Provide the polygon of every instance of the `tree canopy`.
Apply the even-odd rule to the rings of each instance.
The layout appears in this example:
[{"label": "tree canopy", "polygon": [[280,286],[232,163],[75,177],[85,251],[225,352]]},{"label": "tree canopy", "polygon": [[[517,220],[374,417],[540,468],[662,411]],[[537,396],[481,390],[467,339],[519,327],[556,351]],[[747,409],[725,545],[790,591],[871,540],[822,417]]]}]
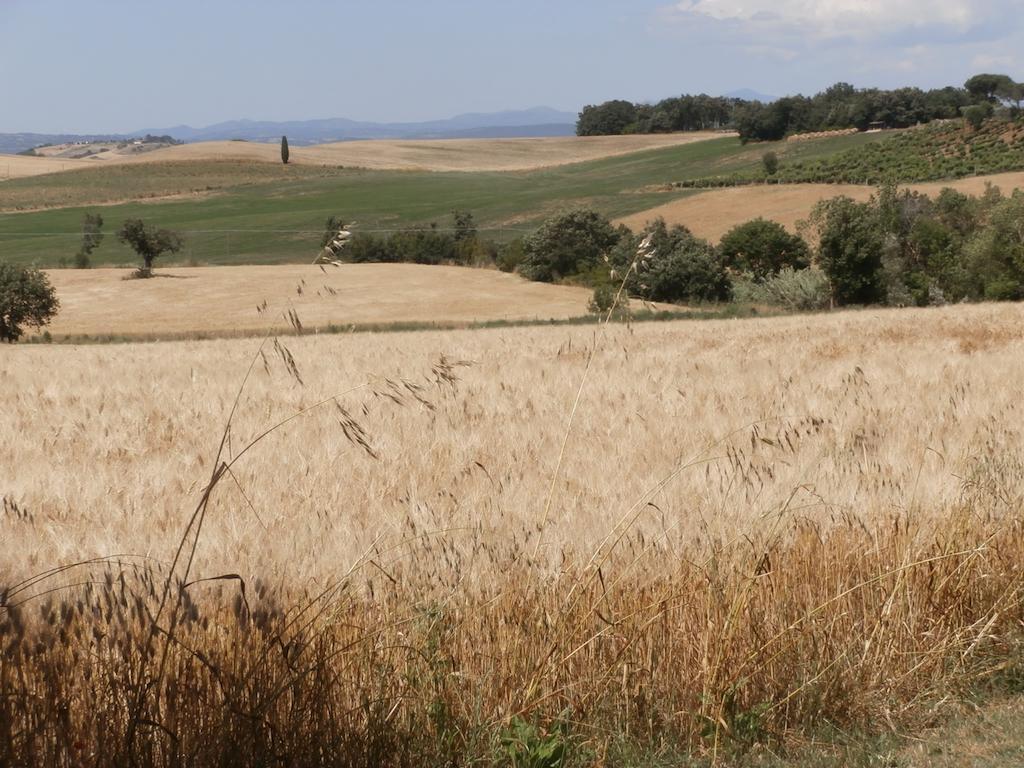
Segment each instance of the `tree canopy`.
[{"label": "tree canopy", "polygon": [[43,328],[58,311],[59,303],[54,289],[44,273],[37,269],[0,263],[0,341],[11,343],[18,341],[23,334],[26,327]]},{"label": "tree canopy", "polygon": [[124,223],[117,236],[119,241],[130,246],[143,260],[143,264],[139,271],[140,276],[147,277],[151,275],[154,260],[167,253],[177,253],[183,247],[183,241],[179,233],[166,229],[159,229],[148,226],[140,219],[128,219]]}]

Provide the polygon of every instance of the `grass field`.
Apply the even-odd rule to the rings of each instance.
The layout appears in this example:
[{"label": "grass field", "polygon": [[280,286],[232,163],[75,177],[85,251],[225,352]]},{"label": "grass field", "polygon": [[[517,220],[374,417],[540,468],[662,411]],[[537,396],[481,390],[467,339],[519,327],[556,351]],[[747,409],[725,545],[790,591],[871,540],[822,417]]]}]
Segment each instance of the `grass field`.
[{"label": "grass field", "polygon": [[529,282],[517,276],[492,270],[406,264],[347,264],[339,268],[304,265],[186,268],[159,270],[155,279],[127,281],[125,269],[54,270],[48,273],[61,301],[61,310],[48,329],[55,336],[171,336],[268,331],[292,308],[308,329],[350,325],[420,323],[472,323],[573,318],[585,315],[592,291],[582,288]]},{"label": "grass field", "polygon": [[[1016,382],[1024,377],[1024,309],[1013,304],[923,310],[880,310],[749,321],[297,338],[280,345],[251,340],[77,347],[15,347],[4,350],[0,392],[0,584],[6,584],[0,618],[0,762],[21,764],[42,753],[87,762],[97,753],[161,764],[227,761],[401,765],[524,761],[549,749],[568,749],[569,765],[672,765],[693,754],[725,765],[760,741],[780,750],[831,733],[918,729],[959,711],[957,702],[983,680],[1019,675],[1024,551],[1022,443]],[[112,570],[98,562],[24,582],[47,568],[115,554]],[[170,563],[193,509],[198,520],[175,567]],[[226,434],[223,427],[251,361],[254,366]],[[162,611],[163,579],[173,570],[178,583]]]},{"label": "grass field", "polygon": [[[324,219],[331,214],[358,221],[364,231],[446,222],[453,208],[470,210],[487,235],[502,240],[526,233],[555,210],[586,204],[614,217],[628,216],[693,193],[671,188],[670,181],[757,166],[766,147],[743,147],[736,138],[723,138],[527,172],[439,173],[329,169],[307,166],[282,167],[263,163],[209,162],[126,165],[12,181],[0,186],[0,247],[7,259],[53,267],[76,252],[82,216],[100,203],[110,233],[127,217],[139,217],[186,233],[186,247],[176,263],[231,264],[303,263],[315,256]],[[783,143],[774,148],[790,157],[810,158],[831,153],[842,147],[878,140],[877,136],[859,135],[811,142]],[[133,254],[109,236],[94,256],[94,263],[115,265],[134,262]],[[16,209],[40,207],[53,210],[13,213]]]},{"label": "grass field", "polygon": [[[874,187],[845,184],[802,184],[798,185],[769,185],[747,186],[708,191],[670,202],[623,218],[618,221],[637,231],[660,216],[670,224],[686,225],[699,236],[716,242],[732,228],[757,216],[778,222],[795,232],[799,222],[808,218],[815,204],[820,201],[843,195],[864,202],[878,191]],[[910,189],[934,196],[947,186],[971,195],[982,195],[988,183],[997,186],[1006,194],[1024,187],[1024,172],[1009,173],[938,182],[906,185]]]}]

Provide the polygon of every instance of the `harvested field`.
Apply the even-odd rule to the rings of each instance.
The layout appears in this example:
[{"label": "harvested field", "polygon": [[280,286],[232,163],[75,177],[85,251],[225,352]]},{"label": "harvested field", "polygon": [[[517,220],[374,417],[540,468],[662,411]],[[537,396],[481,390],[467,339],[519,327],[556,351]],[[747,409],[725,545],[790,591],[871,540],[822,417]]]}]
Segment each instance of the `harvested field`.
[{"label": "harvested field", "polygon": [[[766,320],[574,328],[290,338],[286,347],[254,340],[77,347],[14,346],[0,356],[0,584],[8,585],[0,612],[0,762],[21,765],[40,753],[100,763],[327,763],[342,766],[513,763],[521,748],[565,749],[580,764],[681,764],[683,754],[705,754],[721,764],[753,741],[816,734],[824,721],[840,732],[914,728],[944,715],[979,680],[1018,669],[1024,554],[1024,448],[1017,386],[1024,377],[1024,309],[1016,304],[920,310],[879,310]],[[116,554],[112,564],[86,564],[26,581],[46,568]],[[227,433],[223,430],[246,369],[256,360]],[[194,510],[190,532],[182,559],[171,559]]]},{"label": "harvested field", "polygon": [[[817,202],[843,194],[863,202],[876,192],[875,188],[858,185],[803,184],[787,185],[742,186],[703,192],[620,219],[618,223],[623,223],[635,230],[642,229],[646,223],[660,216],[670,224],[684,224],[700,237],[716,241],[735,226],[758,216],[781,223],[794,232],[799,221],[806,219]],[[911,188],[933,196],[947,186],[972,195],[982,194],[987,183],[999,186],[1005,194],[1024,187],[1024,171],[946,181],[907,185]]]},{"label": "harvested field", "polygon": [[[482,172],[487,171],[526,171],[630,154],[639,151],[684,145],[733,135],[707,132],[659,135],[501,139],[404,141],[394,140],[352,141],[290,149],[290,163],[297,165],[345,167],[385,170]],[[65,161],[66,169],[108,165],[211,161],[238,161],[280,164],[280,149],[278,145],[252,142],[220,141],[180,145],[137,154],[105,153],[83,161]],[[0,155],[0,173],[7,157]]]},{"label": "harvested field", "polygon": [[40,157],[31,157],[19,155],[8,155],[0,154],[0,181],[51,174],[92,167],[88,161]]},{"label": "harvested field", "polygon": [[47,272],[61,302],[61,310],[49,329],[53,335],[163,335],[210,334],[266,330],[281,320],[282,312],[294,308],[304,325],[314,328],[330,325],[408,323],[462,323],[509,320],[558,319],[586,315],[591,290],[531,282],[514,275],[491,270],[407,264],[346,264],[341,267],[300,265],[157,269],[157,276],[148,280],[126,280],[130,269],[54,270]]}]

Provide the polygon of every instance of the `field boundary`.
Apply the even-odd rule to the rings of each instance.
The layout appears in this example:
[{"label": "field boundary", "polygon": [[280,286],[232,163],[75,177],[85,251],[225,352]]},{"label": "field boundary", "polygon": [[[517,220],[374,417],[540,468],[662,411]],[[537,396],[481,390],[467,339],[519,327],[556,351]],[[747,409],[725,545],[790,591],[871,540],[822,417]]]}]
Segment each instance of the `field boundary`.
[{"label": "field boundary", "polygon": [[[400,321],[381,323],[326,324],[304,327],[300,329],[285,325],[275,328],[161,333],[61,334],[37,333],[25,338],[21,345],[92,345],[206,341],[257,338],[272,336],[289,337],[302,337],[326,335],[477,330],[515,328],[600,325],[604,316],[589,314],[566,318],[469,321]],[[639,323],[769,318],[791,314],[781,310],[769,311],[754,307],[729,304],[721,307],[655,311],[643,310],[632,313],[627,320],[612,320],[620,324]]]}]

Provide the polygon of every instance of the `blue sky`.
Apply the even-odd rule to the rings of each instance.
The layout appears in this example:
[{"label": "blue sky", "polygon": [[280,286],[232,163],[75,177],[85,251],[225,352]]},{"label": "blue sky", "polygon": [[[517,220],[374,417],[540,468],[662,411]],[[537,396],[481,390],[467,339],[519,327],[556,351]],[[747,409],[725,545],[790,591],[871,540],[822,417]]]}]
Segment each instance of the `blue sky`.
[{"label": "blue sky", "polygon": [[504,0],[375,0],[371,2],[139,0],[0,0],[0,132],[118,132],[186,124],[200,126],[231,119],[294,120],[340,116],[375,121],[412,121],[448,117],[458,113],[549,106],[572,111],[613,97],[648,101],[685,92],[722,93],[745,87],[772,94],[813,93],[841,79],[863,86],[959,84],[978,71],[1000,71],[1024,80],[1024,29],[1021,0]]}]

